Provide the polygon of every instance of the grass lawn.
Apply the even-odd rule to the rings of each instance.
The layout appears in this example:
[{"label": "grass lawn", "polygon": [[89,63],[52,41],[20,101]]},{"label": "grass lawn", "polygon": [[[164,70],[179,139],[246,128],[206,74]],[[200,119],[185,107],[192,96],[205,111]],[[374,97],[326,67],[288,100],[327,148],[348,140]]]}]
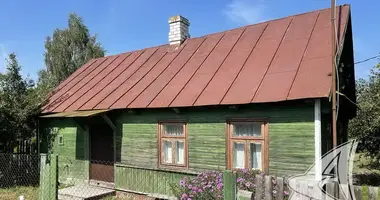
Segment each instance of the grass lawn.
[{"label": "grass lawn", "polygon": [[2,189],[0,187],[0,199],[3,200],[18,200],[19,198],[19,196],[23,195],[25,198],[25,200],[37,200],[38,198],[38,188],[36,187],[12,187],[14,188]]},{"label": "grass lawn", "polygon": [[361,153],[356,153],[355,158],[353,170],[354,181],[355,185],[363,185],[380,186],[380,173],[379,166],[374,166],[373,162],[371,162],[369,158],[365,156]]}]

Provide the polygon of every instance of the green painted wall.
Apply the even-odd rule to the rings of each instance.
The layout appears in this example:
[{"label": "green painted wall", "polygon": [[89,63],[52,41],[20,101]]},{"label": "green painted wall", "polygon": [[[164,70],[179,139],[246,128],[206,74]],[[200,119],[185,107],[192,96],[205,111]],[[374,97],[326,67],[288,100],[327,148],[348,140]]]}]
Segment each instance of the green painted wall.
[{"label": "green painted wall", "polygon": [[[226,129],[226,120],[232,118],[267,118],[269,122],[269,173],[275,175],[286,175],[303,173],[314,163],[314,102],[306,103],[302,102],[297,104],[285,103],[287,104],[267,104],[243,106],[236,110],[225,108],[203,108],[187,110],[182,110],[178,115],[171,109],[138,110],[134,113],[123,112],[116,118],[118,129],[118,154],[119,162],[126,165],[157,169],[157,122],[161,120],[169,120],[178,119],[185,120],[188,124],[188,146],[189,172],[196,172],[210,170],[221,170],[225,169],[226,161]],[[132,171],[121,167],[117,167],[117,171],[124,170],[124,175],[117,174],[116,186],[121,188],[130,189],[128,185],[120,184],[123,180],[128,180],[132,174],[127,174]],[[135,169],[132,173],[143,173],[142,171]],[[153,171],[149,173],[164,173]]]},{"label": "green painted wall", "polygon": [[[75,182],[79,180],[88,180],[88,171],[89,167],[88,154],[88,136],[87,132],[78,126],[76,122],[72,119],[46,119],[42,121],[42,129],[40,129],[42,144],[41,148],[41,152],[50,152],[53,154],[58,154],[59,179],[62,182],[70,184]],[[58,144],[58,140],[59,136],[63,136],[63,145]],[[50,143],[50,147],[46,146]]]},{"label": "green painted wall", "polygon": [[[217,107],[180,109],[180,114],[175,113],[172,109],[138,109],[132,113],[121,110],[108,114],[117,126],[116,157],[119,164],[116,168],[116,188],[148,193],[158,193],[169,194],[168,181],[177,181],[186,175],[209,170],[224,170],[226,166],[226,119],[241,118],[266,118],[269,123],[269,173],[277,176],[304,173],[314,161],[314,102],[297,101],[293,102],[273,104],[259,104],[240,106],[236,109],[224,107]],[[59,134],[64,136],[64,146],[59,146],[57,139],[53,143],[52,152],[60,155],[59,170],[61,179],[74,178],[88,179],[88,132],[81,129],[73,119],[58,119],[54,120],[47,120],[42,127],[48,127],[43,130],[56,138]],[[188,133],[188,149],[189,169],[178,172],[169,171],[158,167],[157,150],[157,122],[163,120],[173,120],[175,119],[184,120],[188,123],[187,127]]]},{"label": "green painted wall", "polygon": [[132,167],[121,166],[117,166],[115,171],[116,175],[116,180],[115,184],[118,189],[122,189],[134,191],[138,191],[144,193],[173,195],[169,184],[174,183],[179,183],[180,180],[184,178],[184,176],[191,177],[195,176],[194,174],[190,174],[178,172],[161,171],[159,170],[138,168]]}]

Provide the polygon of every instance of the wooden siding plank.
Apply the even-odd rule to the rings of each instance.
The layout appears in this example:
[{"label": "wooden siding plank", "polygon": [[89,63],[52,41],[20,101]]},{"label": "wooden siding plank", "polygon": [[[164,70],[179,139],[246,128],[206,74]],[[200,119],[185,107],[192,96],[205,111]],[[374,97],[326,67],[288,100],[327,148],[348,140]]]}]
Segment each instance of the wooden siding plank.
[{"label": "wooden siding plank", "polygon": [[[198,111],[189,112],[179,115],[170,110],[151,110],[143,112],[138,115],[123,113],[119,116],[117,121],[122,133],[120,143],[122,140],[120,156],[122,164],[145,167],[157,167],[157,121],[168,119],[175,120],[175,119],[186,120],[188,123],[188,147],[189,171],[221,170],[226,169],[226,161],[225,154],[226,150],[225,129],[226,118],[250,118],[265,117],[269,119],[269,172],[279,176],[300,173],[304,173],[314,161],[314,104],[309,104],[290,106],[262,106],[258,107],[254,106],[248,109],[243,109],[238,112],[233,112],[227,109],[221,109],[211,112],[207,109]],[[292,166],[287,165],[293,162]]]}]

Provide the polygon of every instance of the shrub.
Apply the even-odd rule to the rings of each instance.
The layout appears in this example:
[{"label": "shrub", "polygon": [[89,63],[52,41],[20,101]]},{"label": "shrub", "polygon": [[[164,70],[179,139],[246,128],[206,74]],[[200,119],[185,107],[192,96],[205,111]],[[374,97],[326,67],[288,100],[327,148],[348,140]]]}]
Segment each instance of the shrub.
[{"label": "shrub", "polygon": [[192,179],[188,179],[185,176],[180,182],[178,186],[178,183],[171,184],[172,191],[179,199],[184,200],[201,200],[210,199],[219,200],[223,199],[223,186],[222,173],[217,171],[212,171],[210,172],[205,172],[200,174],[196,177]]},{"label": "shrub", "polygon": [[[173,192],[180,200],[223,200],[223,185],[222,172],[218,171],[211,171],[199,174],[196,178],[189,179],[185,176],[179,183],[173,183],[170,185]],[[236,183],[238,190],[244,190],[252,192],[255,194],[256,190],[256,186],[255,179],[256,175],[262,176],[263,182],[265,174],[259,170],[253,170],[239,169],[234,171],[237,175]],[[275,198],[277,195],[278,187],[277,187],[275,178],[272,177],[273,195]],[[289,195],[288,191],[284,191],[285,198]],[[264,185],[264,181],[262,184]]]}]

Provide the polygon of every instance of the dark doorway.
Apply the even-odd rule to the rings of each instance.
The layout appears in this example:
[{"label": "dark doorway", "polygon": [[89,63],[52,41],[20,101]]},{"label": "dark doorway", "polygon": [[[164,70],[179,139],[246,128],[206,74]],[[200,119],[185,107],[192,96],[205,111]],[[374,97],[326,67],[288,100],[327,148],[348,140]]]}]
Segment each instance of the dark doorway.
[{"label": "dark doorway", "polygon": [[103,124],[92,124],[90,127],[90,179],[107,182],[114,182],[114,159],[113,136],[113,132],[109,125],[101,123]]}]

